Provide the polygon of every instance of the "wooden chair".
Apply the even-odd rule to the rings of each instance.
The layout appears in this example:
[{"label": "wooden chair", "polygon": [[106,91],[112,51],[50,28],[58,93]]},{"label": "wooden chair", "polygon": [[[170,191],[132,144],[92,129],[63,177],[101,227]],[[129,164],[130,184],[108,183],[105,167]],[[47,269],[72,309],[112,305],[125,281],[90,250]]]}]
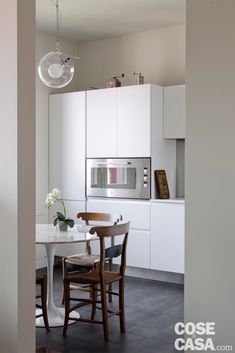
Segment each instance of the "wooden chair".
[{"label": "wooden chair", "polygon": [[36,303],[36,308],[38,308],[42,310],[42,312],[41,313],[36,315],[36,318],[43,317],[44,322],[46,330],[48,331],[50,330],[49,327],[47,311],[47,307],[46,303],[47,299],[47,276],[45,275],[36,275],[36,285],[40,285],[40,294],[38,295],[36,295],[36,299],[41,299],[41,304]]},{"label": "wooden chair", "polygon": [[[103,324],[104,336],[105,341],[109,340],[109,332],[108,319],[115,315],[119,316],[121,333],[125,331],[124,299],[124,279],[126,263],[126,249],[128,237],[130,222],[113,226],[99,227],[95,227],[91,228],[90,233],[92,234],[96,233],[98,235],[100,242],[100,246],[99,269],[93,269],[87,273],[70,274],[64,278],[64,288],[65,310],[65,317],[63,335],[66,336],[69,320],[74,320],[82,322],[98,324]],[[121,258],[121,263],[118,272],[108,271],[105,270],[106,257],[105,256],[105,240],[109,237],[114,237],[123,235],[123,239],[122,244],[116,246],[116,252],[119,247],[119,251]],[[119,308],[116,310],[107,309],[107,291],[106,286],[115,282],[119,282],[119,289],[118,293],[112,292],[113,295],[119,295]],[[92,288],[92,298],[88,299],[71,297],[70,286],[73,283],[80,284],[89,284]],[[91,319],[74,318],[72,314],[73,311],[82,306],[88,304],[92,304]],[[102,321],[95,320],[96,304],[101,303],[102,317]],[[101,294],[101,300],[97,300],[97,293],[99,290]],[[71,301],[80,302],[72,306],[71,305]]]},{"label": "wooden chair", "polygon": [[[84,272],[89,272],[95,266],[99,259],[99,255],[93,255],[91,252],[91,247],[90,242],[86,242],[86,253],[82,254],[73,255],[62,259],[63,277],[65,277],[70,273],[75,271]],[[85,222],[86,225],[90,225],[94,222],[106,222],[110,224],[115,225],[122,220],[122,215],[115,215],[104,213],[82,212],[77,214],[77,218]],[[71,290],[75,290],[88,292],[92,294],[91,286],[79,286],[71,285]],[[109,257],[108,261],[109,265],[109,271],[112,271],[113,265],[112,257]],[[114,242],[114,238],[112,236],[111,241],[111,247],[115,246]],[[112,294],[109,294],[109,302],[112,302]],[[109,291],[112,292],[112,283],[109,286]],[[63,295],[62,303],[64,304],[64,297]]]}]

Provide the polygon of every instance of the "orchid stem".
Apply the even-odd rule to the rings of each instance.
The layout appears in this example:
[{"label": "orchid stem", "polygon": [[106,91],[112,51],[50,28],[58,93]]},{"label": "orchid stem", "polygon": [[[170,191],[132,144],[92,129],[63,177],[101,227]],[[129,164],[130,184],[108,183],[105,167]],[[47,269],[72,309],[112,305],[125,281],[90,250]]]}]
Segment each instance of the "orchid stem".
[{"label": "orchid stem", "polygon": [[63,207],[64,212],[64,216],[66,220],[66,210],[65,205],[63,199],[59,199],[58,201],[60,201]]}]

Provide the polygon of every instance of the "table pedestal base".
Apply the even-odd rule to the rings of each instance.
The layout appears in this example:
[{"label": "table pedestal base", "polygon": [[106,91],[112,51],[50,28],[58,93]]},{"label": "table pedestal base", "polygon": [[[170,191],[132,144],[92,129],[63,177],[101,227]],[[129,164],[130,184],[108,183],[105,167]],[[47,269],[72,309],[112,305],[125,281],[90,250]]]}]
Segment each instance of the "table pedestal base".
[{"label": "table pedestal base", "polygon": [[[48,315],[49,327],[59,327],[64,325],[64,315],[65,311],[64,308],[59,308],[56,307],[48,309]],[[39,327],[45,327],[43,317],[40,317],[36,319],[36,326]],[[80,314],[78,312],[74,311],[71,314],[76,318],[80,318]],[[37,309],[36,312],[36,314],[40,314],[41,313],[41,309]],[[69,320],[69,324],[75,323],[77,321],[71,320]]]}]

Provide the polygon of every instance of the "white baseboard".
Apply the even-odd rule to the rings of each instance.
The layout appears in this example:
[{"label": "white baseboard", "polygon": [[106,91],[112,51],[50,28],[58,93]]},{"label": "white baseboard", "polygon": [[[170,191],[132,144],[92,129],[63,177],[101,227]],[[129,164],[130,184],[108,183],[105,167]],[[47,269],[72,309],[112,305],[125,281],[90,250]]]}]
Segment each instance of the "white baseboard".
[{"label": "white baseboard", "polygon": [[126,275],[128,276],[153,280],[166,282],[180,284],[184,284],[184,275],[182,274],[169,272],[161,271],[146,269],[139,268],[127,266],[126,269]]}]

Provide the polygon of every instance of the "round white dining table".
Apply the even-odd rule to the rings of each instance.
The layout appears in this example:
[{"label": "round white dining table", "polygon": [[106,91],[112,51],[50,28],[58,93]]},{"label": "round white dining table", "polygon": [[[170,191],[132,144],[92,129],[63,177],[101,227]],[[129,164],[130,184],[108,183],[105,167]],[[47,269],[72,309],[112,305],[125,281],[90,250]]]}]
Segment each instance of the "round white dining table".
[{"label": "round white dining table", "polygon": [[[99,238],[95,235],[91,235],[89,232],[91,226],[81,225],[75,225],[74,228],[70,229],[67,231],[59,231],[51,224],[36,224],[36,244],[42,244],[45,246],[47,261],[48,290],[47,293],[48,294],[47,299],[48,319],[50,327],[56,327],[64,325],[64,308],[56,306],[54,302],[53,291],[53,275],[54,259],[56,251],[56,246],[59,244],[76,243],[96,240]],[[44,322],[42,317],[36,318],[36,327],[44,327]],[[77,311],[72,314],[76,317],[81,317]],[[75,321],[71,321],[68,323],[72,323]]]}]

